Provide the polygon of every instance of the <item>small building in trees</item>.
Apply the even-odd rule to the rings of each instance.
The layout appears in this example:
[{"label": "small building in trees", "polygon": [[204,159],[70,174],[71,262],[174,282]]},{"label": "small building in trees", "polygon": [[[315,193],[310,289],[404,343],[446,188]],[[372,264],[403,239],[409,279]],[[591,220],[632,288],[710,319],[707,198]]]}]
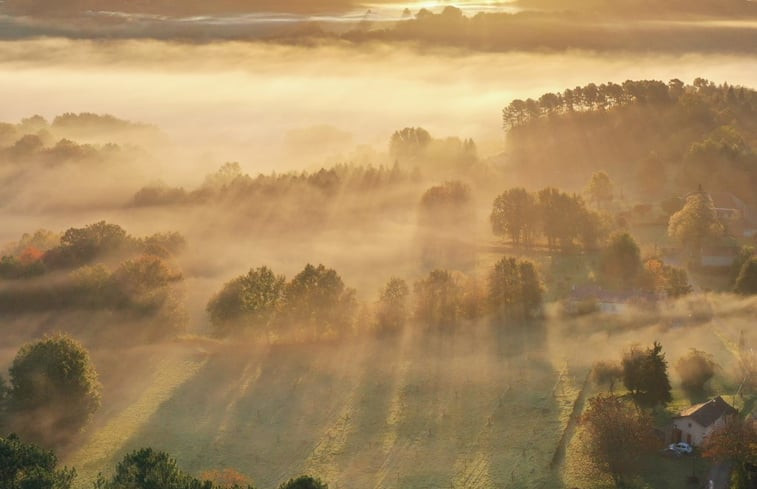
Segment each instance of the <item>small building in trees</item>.
[{"label": "small building in trees", "polygon": [[730,405],[720,396],[703,403],[694,405],[680,413],[680,415],[674,418],[671,433],[671,443],[685,442],[695,446],[701,445],[705,438],[715,429],[723,425],[729,416],[737,415],[738,411]]},{"label": "small building in trees", "polygon": [[734,244],[722,244],[720,245],[706,246],[702,248],[700,259],[700,264],[702,267],[713,268],[729,268],[734,264],[739,252],[739,247]]},{"label": "small building in trees", "polygon": [[628,312],[632,306],[638,307],[656,303],[660,298],[655,294],[639,290],[623,291],[613,291],[597,285],[589,285],[577,286],[571,287],[571,292],[565,303],[566,312],[573,315],[578,315],[596,312],[612,315],[622,315]]}]

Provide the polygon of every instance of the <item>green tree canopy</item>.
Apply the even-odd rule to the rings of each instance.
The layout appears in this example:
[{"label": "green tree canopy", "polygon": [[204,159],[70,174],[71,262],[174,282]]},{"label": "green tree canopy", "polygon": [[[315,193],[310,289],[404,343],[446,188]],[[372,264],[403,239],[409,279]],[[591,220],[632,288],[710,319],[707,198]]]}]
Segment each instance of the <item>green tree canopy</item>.
[{"label": "green tree canopy", "polygon": [[328,485],[324,483],[319,479],[308,476],[301,476],[295,479],[291,479],[287,482],[279,486],[279,489],[328,489]]},{"label": "green tree canopy", "polygon": [[24,443],[15,435],[11,435],[5,438],[0,437],[0,486],[4,489],[70,489],[76,473],[73,469],[57,469],[57,458],[52,451],[47,451],[31,444]]},{"label": "green tree canopy", "polygon": [[649,407],[667,403],[672,400],[670,383],[667,372],[667,362],[660,343],[655,342],[652,347],[643,350],[636,346],[631,347],[622,358],[623,378],[624,385],[631,393],[634,400],[638,405]]},{"label": "green tree canopy", "polygon": [[637,282],[642,269],[641,252],[636,242],[630,234],[626,233],[620,233],[612,236],[608,245],[603,251],[600,260],[600,269],[603,282],[614,287],[628,289],[634,286]]},{"label": "green tree canopy", "polygon": [[322,265],[314,266],[309,264],[285,286],[286,319],[294,323],[288,326],[295,326],[299,325],[311,328],[317,333],[324,333],[330,330],[337,332],[343,332],[352,325],[356,308],[355,293],[353,289],[347,288],[337,272]]},{"label": "green tree canopy", "polygon": [[534,236],[538,224],[537,205],[536,198],[523,188],[513,188],[504,192],[495,199],[490,219],[494,234],[500,236],[508,236],[516,246],[522,243],[530,244]]},{"label": "green tree canopy", "polygon": [[[244,489],[239,485],[223,487],[219,486],[210,481],[201,481],[182,472],[174,459],[165,452],[153,450],[152,448],[142,448],[126,455],[122,461],[118,463],[114,474],[111,478],[107,479],[101,475],[95,484],[95,489]],[[253,489],[252,486],[244,486],[248,489]]]},{"label": "green tree canopy", "polygon": [[275,318],[283,304],[285,287],[285,278],[274,274],[272,270],[265,266],[255,269],[251,269],[248,273],[229,282],[208,302],[207,309],[216,335],[223,336],[246,327],[265,332],[271,329]]},{"label": "green tree canopy", "polygon": [[45,338],[21,347],[9,369],[11,386],[10,397],[11,420],[15,429],[33,440],[57,445],[65,442],[85,425],[100,405],[100,386],[96,372],[86,349],[68,336],[59,335]]}]

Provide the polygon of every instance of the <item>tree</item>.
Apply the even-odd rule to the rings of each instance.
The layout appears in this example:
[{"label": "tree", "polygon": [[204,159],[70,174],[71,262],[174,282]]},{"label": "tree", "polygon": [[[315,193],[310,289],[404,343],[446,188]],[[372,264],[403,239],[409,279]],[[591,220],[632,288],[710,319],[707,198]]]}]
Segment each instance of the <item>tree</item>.
[{"label": "tree", "polygon": [[419,156],[428,146],[432,140],[431,136],[424,128],[406,128],[396,131],[392,136],[390,140],[390,155],[394,158],[413,158]]},{"label": "tree", "polygon": [[458,181],[451,181],[429,188],[422,196],[419,208],[419,218],[422,246],[422,258],[426,267],[441,267],[454,266],[462,269],[471,265],[473,253],[470,236],[474,229],[475,221],[475,210],[470,187],[465,183]]},{"label": "tree", "polygon": [[530,319],[540,307],[542,303],[543,289],[535,266],[529,261],[518,261],[513,258],[505,257],[496,263],[489,276],[489,285],[488,298],[490,307],[498,317],[516,320]]},{"label": "tree", "polygon": [[272,328],[273,323],[283,304],[285,288],[285,278],[274,274],[272,270],[265,266],[255,269],[251,269],[248,273],[229,282],[210,300],[206,308],[216,335],[223,336],[247,328],[267,333]]},{"label": "tree", "polygon": [[617,396],[600,396],[589,399],[587,409],[581,420],[586,436],[585,450],[598,468],[611,476],[616,486],[622,487],[625,477],[635,472],[638,468],[638,463],[642,455],[654,445],[651,420],[644,415],[636,412]]},{"label": "tree", "polygon": [[406,282],[400,278],[392,277],[383,289],[381,290],[376,313],[376,328],[378,332],[383,332],[398,331],[404,327],[408,315],[407,306],[407,302],[410,291]]},{"label": "tree", "polygon": [[136,246],[136,241],[128,235],[124,229],[117,225],[101,221],[81,228],[69,228],[60,239],[60,245],[47,251],[44,257],[45,264],[52,268],[76,267],[87,263],[98,257],[108,254],[113,254],[128,248]]},{"label": "tree", "polygon": [[86,424],[100,405],[100,387],[96,372],[86,349],[68,336],[59,335],[50,337],[22,346],[9,369],[11,389],[10,397],[11,422],[16,430],[25,434],[32,440],[57,445],[65,443]]},{"label": "tree", "polygon": [[593,366],[591,375],[594,382],[598,385],[608,384],[611,395],[614,391],[615,383],[623,377],[623,372],[622,368],[618,363],[604,362],[598,362]]},{"label": "tree", "polygon": [[328,484],[323,483],[320,479],[315,478],[308,476],[301,476],[295,479],[291,479],[287,482],[280,485],[278,489],[328,489]]},{"label": "tree", "polygon": [[201,481],[182,472],[174,459],[165,452],[153,450],[152,448],[143,448],[127,454],[122,461],[118,463],[114,474],[109,480],[100,475],[94,485],[95,489],[244,489],[253,489],[251,485],[234,479],[230,485],[218,485],[213,481],[207,480]]},{"label": "tree", "polygon": [[661,404],[665,404],[671,401],[671,387],[667,372],[667,363],[660,343],[655,342],[651,348],[643,350],[636,346],[631,347],[622,357],[623,379],[625,387],[629,390],[634,401],[640,406],[652,407]]},{"label": "tree", "polygon": [[739,294],[746,295],[752,295],[757,294],[757,257],[753,257],[744,263],[736,280],[734,291]]},{"label": "tree", "polygon": [[587,186],[586,191],[591,201],[599,208],[606,208],[613,199],[614,197],[614,186],[609,176],[605,172],[601,171],[593,174]]},{"label": "tree", "polygon": [[646,276],[645,280],[652,289],[660,293],[664,293],[670,298],[677,298],[691,293],[693,289],[689,282],[686,270],[668,265],[658,258],[649,258],[644,264]]},{"label": "tree", "polygon": [[342,333],[351,326],[356,308],[355,291],[346,287],[341,278],[335,270],[326,268],[322,264],[317,267],[309,264],[284,287],[285,305],[284,310],[287,319],[293,322],[292,327],[298,323],[303,326],[311,328],[316,335],[320,333],[333,332]]},{"label": "tree", "polygon": [[627,233],[619,233],[612,236],[608,245],[603,251],[600,260],[600,270],[603,281],[609,285],[623,289],[628,289],[632,287],[636,284],[642,269],[641,255],[639,247],[633,238]]},{"label": "tree", "polygon": [[522,243],[530,244],[534,236],[537,222],[537,207],[536,198],[523,188],[514,188],[504,192],[495,199],[490,219],[494,234],[500,236],[509,235],[513,243],[517,246]]},{"label": "tree", "polygon": [[714,238],[722,235],[724,229],[722,224],[718,219],[712,200],[708,194],[700,190],[688,196],[684,208],[670,216],[668,227],[669,236],[681,242],[684,246],[688,246],[692,257],[696,258],[700,256],[702,247],[707,239]]},{"label": "tree", "polygon": [[74,470],[65,468],[57,469],[57,458],[52,451],[46,451],[34,445],[24,443],[15,435],[11,435],[6,438],[0,437],[0,486],[4,489],[70,489],[76,474]]},{"label": "tree", "polygon": [[688,354],[679,358],[675,365],[675,369],[681,379],[682,388],[691,396],[700,396],[704,394],[705,388],[705,384],[715,375],[716,364],[711,355],[699,350],[692,348]]},{"label": "tree", "polygon": [[414,288],[416,299],[415,318],[430,327],[439,328],[450,328],[456,325],[460,316],[463,291],[461,286],[455,276],[447,270],[434,270],[425,278],[415,283]]},{"label": "tree", "polygon": [[[751,475],[751,484],[757,483],[755,479],[753,468],[757,465],[757,426],[752,419],[744,419],[738,415],[728,417],[723,425],[716,428],[707,436],[702,447],[704,456],[720,462],[729,461],[735,462],[733,478],[742,482],[742,485],[731,485],[731,487],[747,488],[752,486],[749,481]],[[751,472],[748,467],[752,467]]]}]

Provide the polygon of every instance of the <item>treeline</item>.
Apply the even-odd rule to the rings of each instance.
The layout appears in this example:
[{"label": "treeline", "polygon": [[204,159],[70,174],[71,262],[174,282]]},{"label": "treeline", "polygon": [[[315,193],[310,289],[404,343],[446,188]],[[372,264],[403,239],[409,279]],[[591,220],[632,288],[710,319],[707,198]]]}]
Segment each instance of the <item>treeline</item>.
[{"label": "treeline", "polygon": [[146,143],[150,144],[163,142],[164,137],[158,128],[150,125],[123,120],[109,114],[84,113],[66,113],[56,116],[51,122],[39,115],[34,115],[23,119],[17,124],[0,122],[0,146],[9,146],[25,136],[41,136],[45,142],[49,143],[51,139],[104,139],[108,141],[117,141],[125,143]]},{"label": "treeline", "polygon": [[[423,8],[413,16],[392,25],[363,23],[339,37],[353,42],[380,41],[408,41],[489,51],[530,50],[557,50],[574,49],[671,52],[749,52],[757,39],[757,34],[751,27],[717,26],[705,26],[694,23],[629,22],[630,17],[664,19],[672,13],[655,5],[655,8],[638,9],[634,15],[598,11],[586,12],[570,12],[568,6],[555,11],[527,11],[515,13],[479,13],[469,17],[456,7],[448,6],[437,14]],[[719,10],[725,15],[757,15],[757,9],[749,2],[743,2],[744,9],[712,9],[713,14]],[[311,29],[300,37],[315,36],[337,37],[322,30]]]},{"label": "treeline", "polygon": [[45,230],[39,230],[32,235],[24,234],[19,242],[6,246],[0,259],[0,279],[13,280],[36,277],[52,271],[70,269],[89,264],[96,260],[111,260],[127,256],[148,255],[168,259],[177,255],[186,247],[186,240],[177,232],[159,233],[141,238],[130,236],[121,226],[101,221],[79,228],[70,228],[61,235]]},{"label": "treeline", "polygon": [[591,84],[557,93],[547,93],[536,99],[512,101],[503,111],[503,123],[508,131],[508,145],[511,169],[523,180],[536,184],[560,184],[568,188],[578,186],[595,172],[604,170],[617,181],[622,181],[628,194],[658,201],[689,192],[700,184],[706,183],[709,191],[731,193],[748,203],[754,204],[757,175],[757,93],[752,89],[724,84],[718,85],[698,77],[690,86],[674,79],[667,83],[656,81],[627,81],[622,84]]},{"label": "treeline", "polygon": [[231,162],[223,165],[214,173],[208,175],[202,185],[197,189],[188,191],[181,187],[172,187],[164,185],[154,185],[142,188],[133,196],[132,205],[140,207],[170,205],[189,205],[213,203],[229,203],[254,202],[259,205],[267,203],[279,204],[278,199],[289,197],[301,200],[314,199],[332,199],[342,191],[367,192],[375,192],[396,184],[410,180],[412,176],[397,165],[391,167],[381,166],[357,166],[340,164],[328,169],[323,168],[315,172],[293,172],[289,173],[251,176],[243,172],[238,162]]},{"label": "treeline", "polygon": [[[667,84],[661,81],[649,80],[634,81],[627,80],[621,84],[611,82],[599,84],[591,83],[583,87],[578,86],[573,89],[566,89],[561,93],[546,93],[537,99],[515,99],[502,111],[503,125],[506,130],[525,125],[539,118],[578,111],[605,110],[610,108],[632,104],[643,104],[660,105],[673,103],[688,90],[696,89],[707,82],[698,78],[691,87],[687,87],[680,80],[674,79]],[[749,102],[753,99],[757,107],[757,96],[740,87],[736,97],[741,101]]]},{"label": "treeline", "polygon": [[[113,475],[106,477],[102,473],[92,485],[93,489],[255,489],[251,480],[234,469],[210,470],[196,476],[191,475],[180,469],[175,459],[165,452],[148,448],[142,448],[129,453],[113,468]],[[3,469],[0,473],[0,486],[6,489],[73,489],[77,474],[75,468],[59,467],[58,459],[54,452],[24,441],[14,434],[0,438],[0,456],[4,464]],[[289,480],[281,484],[278,489],[328,489],[328,484],[315,477],[304,475]]]},{"label": "treeline", "polygon": [[346,287],[337,272],[322,266],[308,265],[290,281],[265,267],[253,269],[227,283],[209,302],[207,308],[214,334],[220,336],[247,334],[273,340],[284,337],[332,338],[353,334],[359,331],[371,331],[381,334],[398,332],[411,323],[423,329],[450,330],[490,316],[497,324],[526,322],[540,315],[543,291],[538,272],[533,263],[504,257],[491,270],[485,281],[461,273],[440,269],[431,271],[426,277],[415,282],[412,291],[405,280],[393,277],[380,292],[378,299],[373,305],[359,306],[353,290]]},{"label": "treeline", "polygon": [[490,217],[491,228],[495,235],[507,237],[517,246],[532,247],[538,238],[543,236],[549,249],[567,251],[575,248],[577,240],[586,250],[594,250],[607,236],[612,224],[607,217],[589,209],[580,195],[566,193],[551,187],[535,192],[529,192],[523,188],[513,188],[505,191],[495,199]]},{"label": "treeline", "polygon": [[118,225],[99,222],[80,228],[71,228],[59,237],[53,233],[42,231],[28,235],[6,249],[10,253],[0,258],[0,314],[10,317],[24,314],[57,313],[82,311],[107,313],[110,317],[96,328],[85,324],[66,324],[63,328],[68,331],[75,330],[93,337],[100,335],[126,337],[134,340],[151,341],[173,336],[182,331],[187,323],[180,286],[183,276],[172,260],[185,246],[184,238],[177,233],[157,234],[142,238],[132,237]]}]

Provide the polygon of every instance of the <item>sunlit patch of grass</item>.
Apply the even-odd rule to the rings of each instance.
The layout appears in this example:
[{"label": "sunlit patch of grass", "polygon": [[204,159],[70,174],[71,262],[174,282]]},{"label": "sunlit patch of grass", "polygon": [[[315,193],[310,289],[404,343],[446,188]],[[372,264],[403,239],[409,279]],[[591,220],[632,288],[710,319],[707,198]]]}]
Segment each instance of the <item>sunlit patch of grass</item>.
[{"label": "sunlit patch of grass", "polygon": [[204,363],[198,360],[188,361],[180,351],[166,356],[155,366],[153,382],[131,404],[111,418],[101,427],[95,431],[82,447],[65,459],[65,463],[77,468],[77,483],[78,487],[90,487],[99,472],[111,469],[115,463],[114,455],[120,452],[122,448],[144,425],[166,400],[170,399],[176,389],[194,376]]}]

